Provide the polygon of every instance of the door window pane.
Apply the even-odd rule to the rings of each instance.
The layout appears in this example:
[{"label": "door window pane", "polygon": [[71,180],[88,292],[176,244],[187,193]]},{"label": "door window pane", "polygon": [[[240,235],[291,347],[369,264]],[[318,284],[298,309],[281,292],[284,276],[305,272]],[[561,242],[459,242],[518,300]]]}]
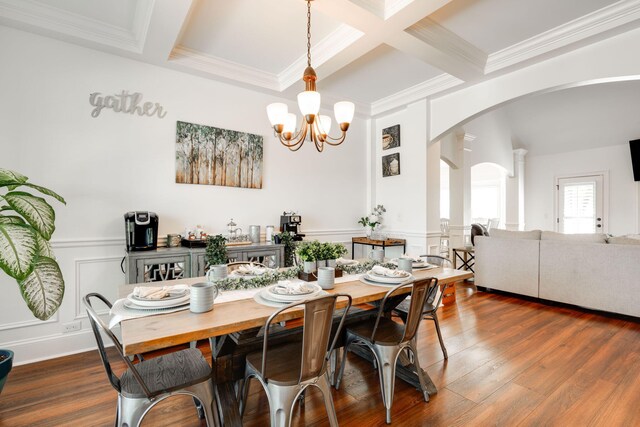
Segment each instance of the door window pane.
[{"label": "door window pane", "polygon": [[564,198],[564,208],[563,212],[564,232],[569,234],[580,233],[594,233],[596,228],[596,221],[595,223],[596,212],[595,191],[596,193],[595,183],[586,183],[568,184],[564,186],[563,196]]}]

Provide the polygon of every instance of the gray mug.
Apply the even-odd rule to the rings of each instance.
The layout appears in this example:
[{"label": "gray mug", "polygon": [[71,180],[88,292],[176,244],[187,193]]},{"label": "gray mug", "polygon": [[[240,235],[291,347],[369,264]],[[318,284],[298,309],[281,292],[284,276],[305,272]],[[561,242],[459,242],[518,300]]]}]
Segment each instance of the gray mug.
[{"label": "gray mug", "polygon": [[332,267],[319,267],[317,271],[318,285],[323,289],[333,289],[335,284],[335,269]]},{"label": "gray mug", "polygon": [[410,273],[412,273],[412,268],[413,260],[408,258],[399,258],[398,261],[398,269]]},{"label": "gray mug", "polygon": [[383,249],[374,249],[371,251],[370,258],[374,260],[381,263],[385,261],[384,260],[385,253]]},{"label": "gray mug", "polygon": [[190,287],[190,311],[194,313],[202,313],[207,312],[213,309],[214,299],[217,297],[218,291],[217,287],[212,283],[207,283],[204,282],[200,283],[196,283]]}]

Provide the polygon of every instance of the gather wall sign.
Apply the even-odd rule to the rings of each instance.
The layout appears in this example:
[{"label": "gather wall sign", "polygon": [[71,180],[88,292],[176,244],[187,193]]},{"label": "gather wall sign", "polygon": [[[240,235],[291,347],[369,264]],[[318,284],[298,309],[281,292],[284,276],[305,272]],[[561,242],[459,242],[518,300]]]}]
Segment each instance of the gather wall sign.
[{"label": "gather wall sign", "polygon": [[122,92],[112,95],[104,95],[98,91],[91,94],[89,99],[90,103],[94,108],[91,113],[92,117],[97,118],[101,113],[103,109],[110,109],[118,113],[142,116],[156,116],[161,119],[165,117],[167,113],[161,104],[147,101],[143,103],[143,94],[138,92],[133,93],[123,90]]}]

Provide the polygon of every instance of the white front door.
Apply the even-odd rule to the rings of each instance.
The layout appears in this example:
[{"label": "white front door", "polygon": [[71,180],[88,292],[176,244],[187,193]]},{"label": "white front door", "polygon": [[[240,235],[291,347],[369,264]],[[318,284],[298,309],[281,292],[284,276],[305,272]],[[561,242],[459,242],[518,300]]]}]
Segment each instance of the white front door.
[{"label": "white front door", "polygon": [[606,218],[604,218],[604,175],[598,173],[597,175],[577,176],[557,179],[557,231],[568,234],[587,233],[598,233],[605,232]]}]

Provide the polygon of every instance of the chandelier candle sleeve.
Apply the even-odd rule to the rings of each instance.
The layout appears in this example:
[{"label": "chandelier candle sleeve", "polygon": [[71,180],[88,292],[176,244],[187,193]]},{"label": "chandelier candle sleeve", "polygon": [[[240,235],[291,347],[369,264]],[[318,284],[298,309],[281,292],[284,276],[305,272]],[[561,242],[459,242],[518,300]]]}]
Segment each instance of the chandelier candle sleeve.
[{"label": "chandelier candle sleeve", "polygon": [[355,106],[352,102],[344,101],[339,102],[334,105],[334,113],[341,132],[338,138],[329,137],[331,126],[331,117],[319,114],[321,103],[321,95],[316,89],[317,76],[311,64],[311,0],[307,0],[307,65],[302,79],[305,83],[305,90],[298,94],[297,101],[303,117],[300,127],[297,131],[297,116],[293,113],[289,113],[287,105],[283,103],[273,103],[267,106],[267,113],[269,120],[281,143],[292,151],[300,149],[306,139],[313,141],[318,152],[322,152],[325,144],[332,145],[340,145],[346,139],[346,134],[353,119],[355,111]]}]

